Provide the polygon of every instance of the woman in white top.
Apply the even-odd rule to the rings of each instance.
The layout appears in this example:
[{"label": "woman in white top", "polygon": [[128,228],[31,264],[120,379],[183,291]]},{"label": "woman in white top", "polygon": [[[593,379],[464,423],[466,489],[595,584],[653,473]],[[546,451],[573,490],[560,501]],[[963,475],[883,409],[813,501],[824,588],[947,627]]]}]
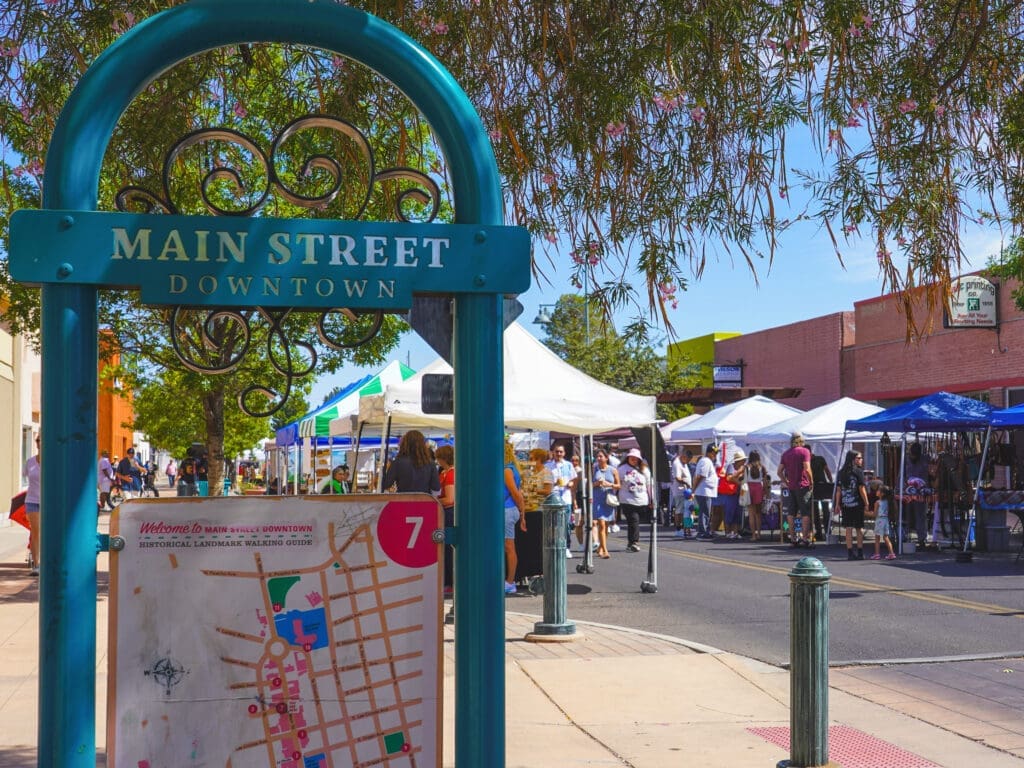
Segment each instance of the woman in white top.
[{"label": "woman in white top", "polygon": [[37,435],[35,440],[37,453],[28,459],[24,466],[22,474],[28,483],[25,501],[26,512],[30,527],[30,537],[31,575],[39,575],[40,518],[40,490],[41,484],[40,439]]}]

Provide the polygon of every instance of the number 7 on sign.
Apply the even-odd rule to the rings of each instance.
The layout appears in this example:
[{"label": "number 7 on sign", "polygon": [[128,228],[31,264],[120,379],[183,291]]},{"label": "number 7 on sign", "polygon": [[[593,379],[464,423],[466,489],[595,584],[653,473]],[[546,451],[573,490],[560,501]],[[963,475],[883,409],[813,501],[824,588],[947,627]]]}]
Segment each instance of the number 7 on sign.
[{"label": "number 7 on sign", "polygon": [[381,548],[388,558],[399,565],[412,568],[422,568],[437,565],[442,546],[433,538],[434,530],[442,526],[441,508],[435,498],[425,499],[404,499],[385,502],[377,524],[377,537]]},{"label": "number 7 on sign", "polygon": [[410,516],[405,516],[405,522],[413,527],[407,545],[407,549],[413,549],[415,546],[424,522],[424,518],[421,516],[416,517]]}]

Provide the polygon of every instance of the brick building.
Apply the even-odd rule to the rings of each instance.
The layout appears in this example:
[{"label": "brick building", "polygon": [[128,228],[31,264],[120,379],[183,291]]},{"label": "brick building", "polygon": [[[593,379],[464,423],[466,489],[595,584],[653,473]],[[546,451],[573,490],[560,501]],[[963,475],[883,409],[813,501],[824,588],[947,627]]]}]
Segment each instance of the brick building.
[{"label": "brick building", "polygon": [[843,365],[843,350],[853,345],[855,337],[854,312],[838,312],[832,314],[719,341],[715,346],[715,361],[716,365],[739,364],[743,369],[743,384],[749,387],[800,387],[800,395],[780,402],[805,410],[834,401],[845,394],[850,382]]},{"label": "brick building", "polygon": [[99,383],[97,405],[97,445],[99,451],[108,450],[111,456],[123,457],[128,447],[132,447],[134,433],[130,425],[134,420],[131,392],[122,389],[120,383],[103,374],[106,367],[117,367],[120,363],[120,353],[112,333],[106,329],[101,329],[100,338]]},{"label": "brick building", "polygon": [[800,387],[800,395],[780,401],[805,410],[846,396],[887,406],[941,390],[978,397],[999,408],[1024,402],[1024,315],[1015,305],[1010,294],[1016,283],[996,285],[999,328],[945,328],[942,307],[928,307],[922,290],[912,296],[915,320],[922,334],[919,340],[907,342],[907,325],[898,296],[892,294],[855,303],[853,309],[737,336],[714,339],[714,365],[742,365],[744,387]]},{"label": "brick building", "polygon": [[855,303],[856,343],[846,350],[855,379],[850,396],[887,406],[941,390],[982,398],[999,408],[1024,402],[1024,314],[1016,307],[1010,294],[1015,284],[997,285],[998,328],[944,328],[942,307],[927,307],[922,293],[916,295],[914,314],[924,332],[919,342],[905,342],[906,323],[896,296],[888,295]]}]

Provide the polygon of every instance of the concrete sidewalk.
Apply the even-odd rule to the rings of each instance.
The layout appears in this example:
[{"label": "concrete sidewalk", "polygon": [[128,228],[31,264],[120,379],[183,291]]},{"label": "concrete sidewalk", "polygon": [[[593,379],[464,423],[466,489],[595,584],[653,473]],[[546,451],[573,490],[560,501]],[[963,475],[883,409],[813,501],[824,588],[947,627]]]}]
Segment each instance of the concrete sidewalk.
[{"label": "concrete sidewalk", "polygon": [[[611,626],[579,623],[579,638],[567,643],[530,643],[523,640],[539,617],[516,609],[536,610],[537,600],[514,597],[506,599],[506,648],[507,768],[574,768],[578,766],[660,768],[671,765],[694,765],[766,768],[789,756],[789,672],[759,662],[677,639]],[[830,758],[844,768],[899,766],[908,768],[981,766],[996,768],[1024,765],[1024,726],[1016,732],[990,714],[989,731],[1005,741],[991,747],[979,742],[986,734],[966,732],[978,715],[965,712],[948,687],[879,697],[884,689],[863,670],[832,670],[830,697]],[[0,529],[0,768],[32,768],[35,764],[38,662],[37,641],[38,614],[36,581],[23,564],[24,532]],[[105,702],[107,598],[102,593],[98,602],[97,724],[98,765],[105,765],[103,722]],[[445,628],[445,766],[454,766],[454,651],[452,626]],[[105,586],[106,555],[98,559]],[[899,709],[922,710],[916,718]]]}]

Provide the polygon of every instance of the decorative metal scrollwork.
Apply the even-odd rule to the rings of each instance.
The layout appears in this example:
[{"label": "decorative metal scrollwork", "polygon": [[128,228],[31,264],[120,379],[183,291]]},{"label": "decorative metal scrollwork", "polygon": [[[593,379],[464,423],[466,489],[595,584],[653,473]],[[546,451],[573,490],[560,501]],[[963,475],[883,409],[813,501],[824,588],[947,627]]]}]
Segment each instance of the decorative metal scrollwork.
[{"label": "decorative metal scrollwork", "polygon": [[[169,150],[163,166],[160,195],[136,184],[123,187],[114,198],[117,210],[150,213],[180,214],[200,205],[204,213],[217,216],[257,216],[274,194],[297,208],[339,213],[336,218],[359,220],[369,210],[375,188],[386,182],[406,184],[395,193],[392,213],[398,221],[432,222],[439,213],[441,196],[439,184],[427,174],[407,166],[377,170],[373,149],[364,134],[353,124],[335,117],[308,114],[289,123],[273,141],[268,155],[257,141],[231,128],[205,128],[186,135]],[[265,327],[264,353],[273,370],[284,379],[283,392],[260,384],[248,386],[238,396],[239,409],[251,416],[266,417],[278,411],[288,399],[295,381],[314,372],[318,358],[315,345],[295,337],[302,324],[288,322],[301,309],[235,308],[194,309],[175,306],[167,317],[173,352],[185,367],[200,374],[227,374],[239,368],[251,350],[257,324]],[[372,341],[383,325],[383,312],[358,312],[343,307],[320,311],[315,325],[320,342],[336,352],[355,348]],[[333,148],[339,150],[340,158],[322,150],[322,135],[334,135]],[[192,170],[191,182],[175,182],[175,169]],[[307,142],[300,139],[311,131],[320,132]],[[188,162],[192,152],[202,153],[198,161]],[[253,401],[263,398],[270,404],[261,408]]]}]

